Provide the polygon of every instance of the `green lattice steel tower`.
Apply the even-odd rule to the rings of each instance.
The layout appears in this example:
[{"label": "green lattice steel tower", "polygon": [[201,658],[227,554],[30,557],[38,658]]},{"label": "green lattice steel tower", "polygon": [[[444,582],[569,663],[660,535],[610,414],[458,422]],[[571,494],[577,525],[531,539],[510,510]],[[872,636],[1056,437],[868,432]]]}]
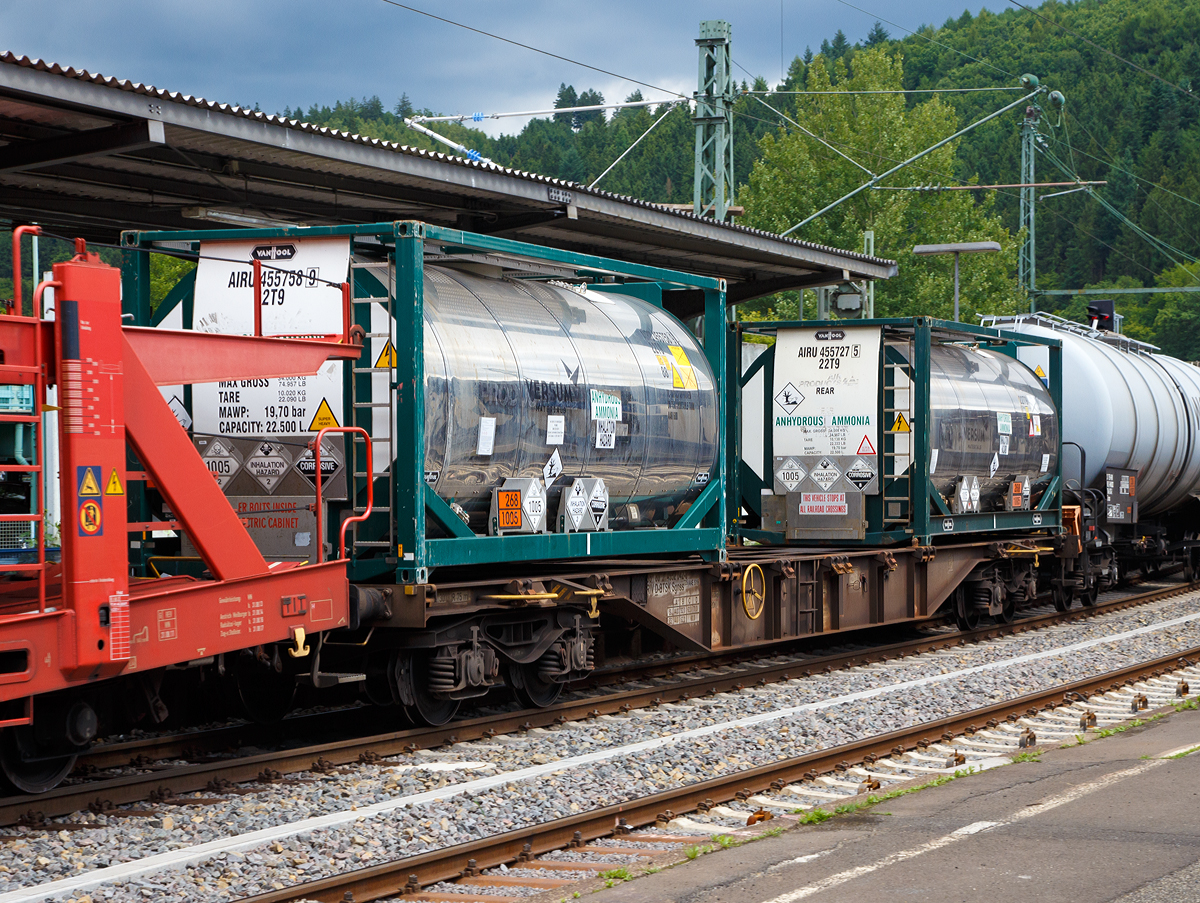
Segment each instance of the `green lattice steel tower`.
[{"label": "green lattice steel tower", "polygon": [[696,125],[694,202],[694,214],[724,221],[733,202],[734,189],[732,111],[734,96],[731,55],[731,25],[724,21],[713,20],[700,23],[700,36],[696,41],[699,51],[699,69],[698,90],[694,96],[695,106],[694,121]]},{"label": "green lattice steel tower", "polygon": [[1018,273],[1020,285],[1028,292],[1031,312],[1036,309],[1036,264],[1035,260],[1036,240],[1035,223],[1036,219],[1035,174],[1035,155],[1038,136],[1037,124],[1042,112],[1039,106],[1032,100],[1026,108],[1021,130],[1020,212],[1020,226],[1026,229],[1025,239],[1020,249]]}]

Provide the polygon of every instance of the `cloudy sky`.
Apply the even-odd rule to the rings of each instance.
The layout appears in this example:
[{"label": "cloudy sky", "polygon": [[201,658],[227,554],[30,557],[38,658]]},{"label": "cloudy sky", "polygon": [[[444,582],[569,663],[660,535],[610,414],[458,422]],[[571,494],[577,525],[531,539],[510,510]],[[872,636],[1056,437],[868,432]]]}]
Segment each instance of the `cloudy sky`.
[{"label": "cloudy sky", "polygon": [[[416,106],[449,113],[516,111],[550,107],[560,82],[600,90],[609,101],[622,100],[638,85],[446,24],[379,0],[130,0],[101,4],[93,0],[3,0],[0,16],[0,49],[226,102],[260,106],[267,112],[377,94],[390,107],[406,92]],[[774,84],[790,59],[842,29],[851,42],[862,39],[877,18],[894,36],[980,8],[979,0],[762,0],[656,0],[405,0],[405,4],[670,91],[691,95],[696,83],[695,38],[700,20],[722,18],[732,23],[736,75],[760,74]],[[518,132],[522,121],[509,119],[488,131]],[[988,7],[1000,12],[1008,3],[990,0]],[[642,89],[647,98],[666,96]]]}]

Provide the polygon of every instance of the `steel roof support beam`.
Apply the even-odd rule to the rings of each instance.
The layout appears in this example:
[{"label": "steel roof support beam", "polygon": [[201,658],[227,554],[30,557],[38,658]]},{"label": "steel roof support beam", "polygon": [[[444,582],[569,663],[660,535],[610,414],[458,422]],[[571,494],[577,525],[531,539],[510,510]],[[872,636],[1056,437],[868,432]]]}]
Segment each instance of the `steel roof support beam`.
[{"label": "steel roof support beam", "polygon": [[166,144],[163,122],[152,120],[140,120],[131,123],[92,130],[0,148],[0,172],[17,172],[70,162],[90,157],[137,151]]}]

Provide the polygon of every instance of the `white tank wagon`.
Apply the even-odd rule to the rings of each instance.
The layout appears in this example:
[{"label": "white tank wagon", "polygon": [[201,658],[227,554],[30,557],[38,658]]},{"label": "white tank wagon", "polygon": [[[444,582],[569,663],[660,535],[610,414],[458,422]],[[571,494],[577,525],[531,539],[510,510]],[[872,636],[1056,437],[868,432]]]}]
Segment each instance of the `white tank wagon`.
[{"label": "white tank wagon", "polygon": [[[1077,533],[1082,541],[1074,572],[1065,575],[1057,597],[1061,605],[1077,595],[1087,604],[1131,569],[1151,570],[1181,562],[1189,577],[1196,573],[1198,545],[1196,529],[1187,508],[1200,493],[1200,368],[1160,353],[1155,346],[1046,314],[997,319],[987,323],[1017,333],[1058,338],[1062,343],[1063,391],[1063,473],[1068,495],[1078,504],[1078,520],[1064,519],[1068,533]],[[1032,367],[1046,367],[1035,348],[1019,350],[1018,356]]]},{"label": "white tank wagon", "polygon": [[[1200,491],[1200,368],[1157,352],[1156,347],[1121,336],[1042,314],[988,322],[1013,332],[1059,338],[1063,348],[1063,440],[1078,445],[1082,455],[1064,449],[1064,477],[1079,486],[1103,488],[1107,471],[1129,471],[1135,475],[1133,492],[1140,518],[1172,511]],[[1033,367],[1046,365],[1038,357],[1040,349],[1022,349],[1017,356]]]}]

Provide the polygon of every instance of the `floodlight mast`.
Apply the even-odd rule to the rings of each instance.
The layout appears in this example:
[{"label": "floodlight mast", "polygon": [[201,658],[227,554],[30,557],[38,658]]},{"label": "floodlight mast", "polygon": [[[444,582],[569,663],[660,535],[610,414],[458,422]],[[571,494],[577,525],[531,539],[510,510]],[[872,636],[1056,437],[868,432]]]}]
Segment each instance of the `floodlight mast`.
[{"label": "floodlight mast", "polygon": [[780,236],[786,236],[797,230],[865,190],[876,185],[888,177],[977,127],[1023,104],[1028,103],[1031,97],[1044,92],[1045,88],[1036,84],[1031,84],[1029,93],[954,133],[865,183],[783,232]]}]

